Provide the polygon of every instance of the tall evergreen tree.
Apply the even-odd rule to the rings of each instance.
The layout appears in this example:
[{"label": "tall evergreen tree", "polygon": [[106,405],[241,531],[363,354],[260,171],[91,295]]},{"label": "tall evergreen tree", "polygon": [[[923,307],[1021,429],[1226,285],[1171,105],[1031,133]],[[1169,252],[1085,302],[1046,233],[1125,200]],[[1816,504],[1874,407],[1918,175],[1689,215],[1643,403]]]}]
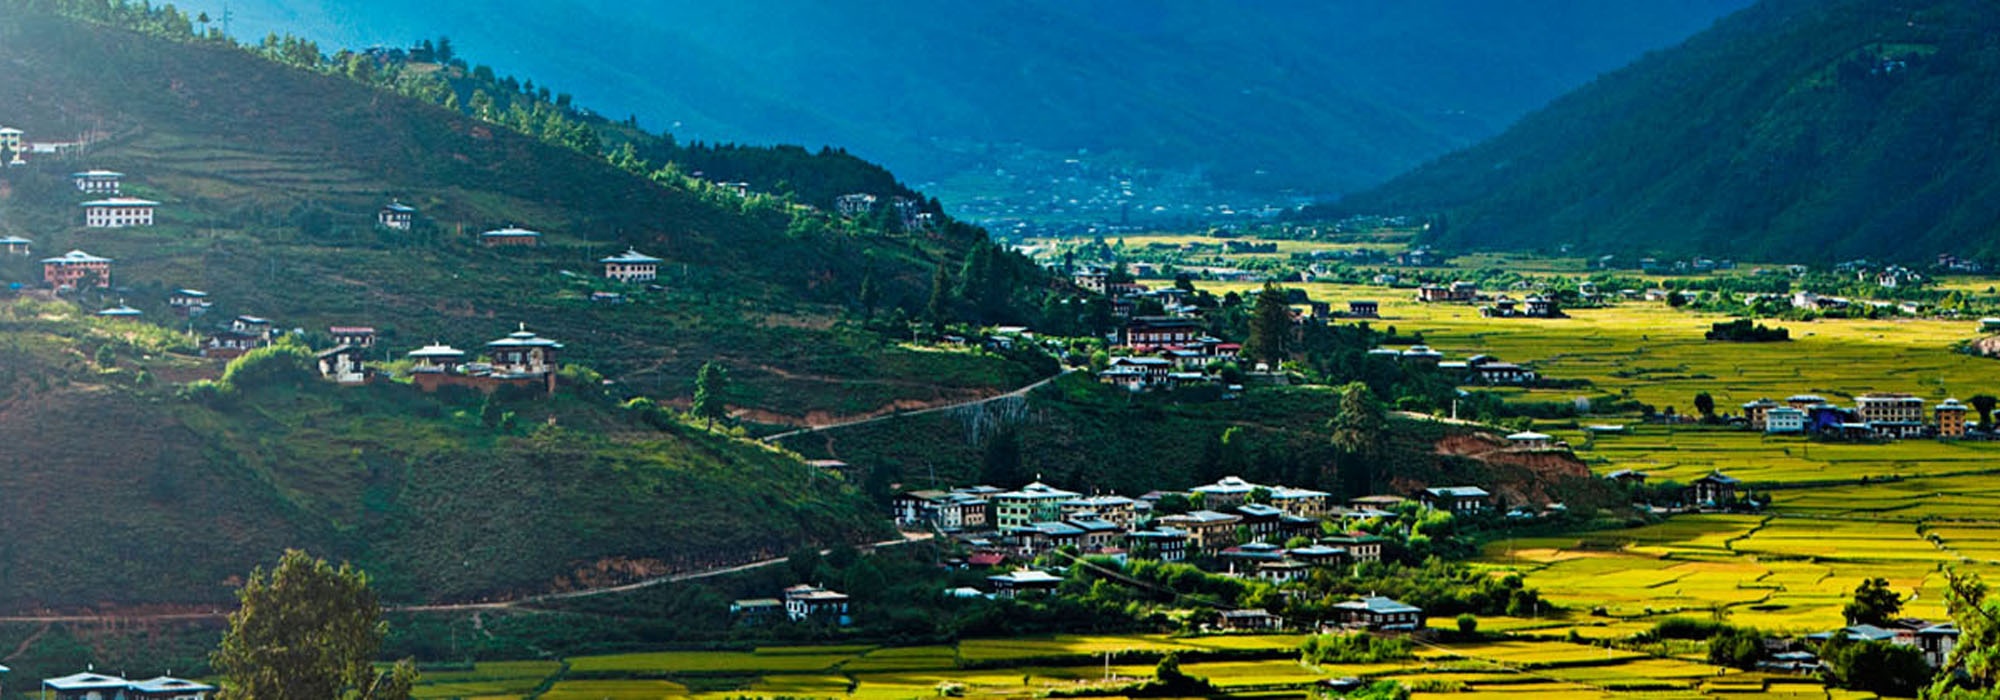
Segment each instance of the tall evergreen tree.
[{"label": "tall evergreen tree", "polygon": [[1266,283],[1258,295],[1249,320],[1249,334],[1243,351],[1254,360],[1267,364],[1272,370],[1276,370],[1289,356],[1292,343],[1294,324],[1289,306],[1286,302],[1285,291],[1273,283]]},{"label": "tall evergreen tree", "polygon": [[934,269],[931,292],[926,309],[926,320],[932,325],[934,333],[941,333],[944,327],[951,319],[952,280],[949,272],[942,264]]},{"label": "tall evergreen tree", "polygon": [[726,395],[728,381],[726,368],[712,360],[704,363],[698,370],[692,407],[693,414],[704,419],[710,429],[717,418],[727,418]]}]

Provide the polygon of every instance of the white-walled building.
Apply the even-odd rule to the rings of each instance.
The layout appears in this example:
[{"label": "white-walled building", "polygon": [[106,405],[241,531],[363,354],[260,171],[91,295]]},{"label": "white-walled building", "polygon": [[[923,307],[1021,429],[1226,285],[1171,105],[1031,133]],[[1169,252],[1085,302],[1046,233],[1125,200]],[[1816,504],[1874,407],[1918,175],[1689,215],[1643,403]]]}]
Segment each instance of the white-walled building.
[{"label": "white-walled building", "polygon": [[159,203],[147,200],[123,197],[108,198],[82,203],[85,213],[85,226],[89,228],[116,228],[154,225],[154,212]]}]

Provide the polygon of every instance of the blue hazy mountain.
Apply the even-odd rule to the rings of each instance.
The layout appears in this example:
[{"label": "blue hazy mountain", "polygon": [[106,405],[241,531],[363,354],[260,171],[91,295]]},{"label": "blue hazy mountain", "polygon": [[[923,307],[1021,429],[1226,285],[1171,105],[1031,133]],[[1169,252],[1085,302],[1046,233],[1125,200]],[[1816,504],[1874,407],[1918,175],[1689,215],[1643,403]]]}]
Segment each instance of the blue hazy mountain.
[{"label": "blue hazy mountain", "polygon": [[[251,37],[289,30],[327,47],[396,46],[448,34],[466,59],[575,95],[579,104],[690,140],[836,145],[886,164],[912,182],[941,181],[949,199],[959,174],[987,172],[1006,153],[1074,155],[1080,150],[1130,166],[1195,172],[1213,184],[1249,191],[1331,194],[1374,184],[1427,160],[1498,133],[1528,111],[1604,72],[1701,30],[1749,0],[1437,0],[1233,3],[1174,0],[959,2],[819,2],[773,0],[616,2],[231,0],[232,34]],[[199,0],[190,7],[219,16],[222,0]]]}]

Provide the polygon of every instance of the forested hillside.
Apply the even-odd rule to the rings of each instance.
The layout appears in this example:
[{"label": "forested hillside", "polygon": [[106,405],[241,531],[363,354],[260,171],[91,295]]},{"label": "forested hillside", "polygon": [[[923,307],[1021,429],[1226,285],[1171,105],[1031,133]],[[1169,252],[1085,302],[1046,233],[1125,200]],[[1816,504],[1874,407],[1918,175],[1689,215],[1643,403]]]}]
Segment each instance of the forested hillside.
[{"label": "forested hillside", "polygon": [[1320,214],[1364,212],[1444,213],[1428,242],[1456,248],[1537,248],[1572,242],[1592,251],[1688,253],[1761,259],[1918,259],[1945,252],[1992,257],[2000,252],[2000,154],[1991,137],[2000,109],[1993,87],[2000,71],[2000,5],[1967,0],[1766,0],[1671,50],[1657,53],[1562,98],[1493,140],[1428,164],[1377,189],[1348,197]]}]

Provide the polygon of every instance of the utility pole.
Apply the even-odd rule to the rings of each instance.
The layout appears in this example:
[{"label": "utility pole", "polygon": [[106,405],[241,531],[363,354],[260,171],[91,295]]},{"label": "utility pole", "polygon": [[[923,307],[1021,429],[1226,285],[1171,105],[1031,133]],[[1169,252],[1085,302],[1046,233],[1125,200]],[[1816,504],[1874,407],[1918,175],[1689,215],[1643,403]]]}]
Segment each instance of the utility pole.
[{"label": "utility pole", "polygon": [[223,27],[223,32],[226,37],[230,36],[230,24],[233,14],[225,1],[221,15],[221,20]]}]

